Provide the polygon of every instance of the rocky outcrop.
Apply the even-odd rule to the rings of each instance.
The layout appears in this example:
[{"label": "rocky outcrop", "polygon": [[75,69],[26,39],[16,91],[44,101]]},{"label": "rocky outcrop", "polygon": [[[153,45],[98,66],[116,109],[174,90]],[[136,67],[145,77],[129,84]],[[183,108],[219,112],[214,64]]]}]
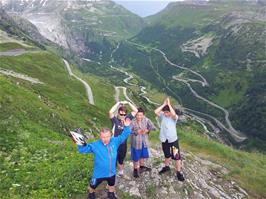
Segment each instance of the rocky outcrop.
[{"label": "rocky outcrop", "polygon": [[125,173],[124,177],[117,177],[117,187],[119,191],[125,192],[132,196],[139,198],[160,198],[169,199],[200,198],[204,199],[209,198],[248,198],[248,193],[235,182],[231,180],[226,180],[224,177],[230,172],[223,166],[202,158],[198,157],[192,153],[186,151],[182,153],[183,157],[183,172],[186,178],[185,182],[179,182],[175,176],[174,166],[172,164],[170,172],[162,175],[157,174],[163,166],[163,153],[159,147],[150,149],[150,157],[147,162],[147,166],[152,168],[152,172],[145,172],[141,174],[140,178],[134,178],[132,175],[133,167],[132,162],[128,161],[125,164]]},{"label": "rocky outcrop", "polygon": [[31,23],[27,20],[17,15],[11,15],[1,8],[0,9],[0,29],[7,33],[1,33],[3,34],[7,34],[11,36],[11,35],[17,37],[16,39],[17,39],[30,42],[41,48],[46,48],[43,46],[48,45],[53,45],[53,43],[48,40],[40,34],[37,28]]},{"label": "rocky outcrop", "polygon": [[207,50],[213,43],[214,36],[212,35],[206,35],[193,40],[190,40],[183,44],[181,47],[182,52],[190,52],[194,54],[195,56],[199,58],[207,54]]},{"label": "rocky outcrop", "polygon": [[[158,147],[150,149],[150,157],[148,160],[146,165],[152,168],[152,172],[145,172],[141,174],[139,178],[134,178],[132,174],[133,170],[133,165],[131,161],[125,161],[125,175],[122,177],[117,175],[116,188],[118,198],[122,198],[126,195],[136,198],[147,199],[151,198],[155,199],[211,199],[216,198],[223,199],[242,199],[250,197],[246,191],[238,185],[235,181],[229,180],[225,178],[229,171],[223,166],[206,159],[198,157],[194,154],[186,151],[182,152],[183,160],[183,172],[186,179],[184,182],[179,182],[175,176],[174,166],[172,164],[170,172],[162,175],[157,174],[163,166],[163,155],[160,148]],[[105,199],[107,194],[106,184],[104,182],[96,191],[96,198]],[[85,198],[86,195],[78,197],[79,198]]]}]

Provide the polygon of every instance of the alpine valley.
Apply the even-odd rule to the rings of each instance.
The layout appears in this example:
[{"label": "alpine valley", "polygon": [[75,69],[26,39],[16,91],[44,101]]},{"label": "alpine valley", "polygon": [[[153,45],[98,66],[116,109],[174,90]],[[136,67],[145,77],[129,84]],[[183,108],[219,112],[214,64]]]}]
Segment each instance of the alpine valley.
[{"label": "alpine valley", "polygon": [[[144,108],[148,117],[158,126],[153,110],[162,103],[166,96],[169,96],[179,117],[177,128],[183,159],[183,171],[186,179],[184,183],[178,182],[174,177],[173,171],[163,176],[157,174],[163,165],[163,155],[158,137],[159,130],[150,133],[150,157],[147,163],[153,171],[143,174],[138,180],[132,177],[132,166],[129,149],[125,165],[125,174],[123,178],[117,177],[116,194],[120,198],[265,198],[266,174],[266,0],[236,1],[218,0],[170,2],[167,7],[157,14],[142,18],[111,0],[0,0],[0,180],[0,198],[86,198],[88,181],[92,174],[93,156],[80,155],[69,136],[69,131],[78,127],[82,128],[89,142],[99,139],[99,131],[101,127],[112,127],[107,112],[117,101],[126,100]],[[97,198],[106,198],[106,188],[104,183],[96,192]]]}]

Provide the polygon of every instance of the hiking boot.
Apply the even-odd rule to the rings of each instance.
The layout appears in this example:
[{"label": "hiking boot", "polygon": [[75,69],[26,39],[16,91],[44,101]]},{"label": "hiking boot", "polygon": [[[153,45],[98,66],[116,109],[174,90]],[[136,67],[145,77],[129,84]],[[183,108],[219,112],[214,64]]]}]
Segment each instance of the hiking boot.
[{"label": "hiking boot", "polygon": [[139,173],[138,169],[134,169],[133,173],[133,177],[138,178],[139,177]]},{"label": "hiking boot", "polygon": [[152,170],[151,168],[144,166],[140,166],[140,173],[144,172],[148,172]]},{"label": "hiking boot", "polygon": [[90,193],[89,192],[87,199],[96,199],[95,194],[94,192]]},{"label": "hiking boot", "polygon": [[176,172],[177,179],[180,181],[184,181],[185,180],[183,174],[179,172]]},{"label": "hiking boot", "polygon": [[170,171],[170,167],[168,166],[164,166],[159,172],[160,175],[166,172]]},{"label": "hiking boot", "polygon": [[117,199],[117,198],[114,192],[109,192],[107,193],[108,199]]}]

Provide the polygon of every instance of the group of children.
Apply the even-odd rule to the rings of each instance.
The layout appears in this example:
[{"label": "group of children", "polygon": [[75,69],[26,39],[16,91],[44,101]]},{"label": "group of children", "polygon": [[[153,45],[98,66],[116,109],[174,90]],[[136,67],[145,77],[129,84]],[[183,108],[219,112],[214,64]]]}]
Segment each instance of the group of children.
[{"label": "group of children", "polygon": [[[150,171],[153,169],[146,166],[144,160],[149,158],[148,145],[149,147],[148,139],[150,131],[154,130],[155,128],[152,122],[145,116],[145,111],[141,108],[137,108],[131,103],[127,101],[121,101],[123,102],[118,102],[109,110],[109,117],[111,120],[113,128],[111,130],[107,128],[102,128],[100,131],[100,139],[91,143],[83,145],[78,145],[78,151],[81,153],[94,153],[94,165],[93,174],[88,187],[88,199],[95,199],[95,189],[102,181],[107,181],[108,187],[108,199],[116,199],[115,190],[114,188],[117,168],[119,177],[124,175],[124,162],[127,151],[127,139],[131,134],[131,159],[134,165],[133,172],[133,177],[138,178],[142,172]],[[178,119],[178,116],[172,106],[169,98],[166,98],[161,106],[160,106],[154,111],[159,120],[160,126],[160,134],[159,138],[162,144],[162,148],[165,158],[164,162],[165,166],[159,171],[160,175],[171,170],[170,169],[169,165],[171,159],[175,160],[176,177],[180,181],[184,181],[184,178],[181,172],[181,157],[176,129],[176,123]],[[132,110],[130,113],[127,113],[126,105],[129,105]]]}]

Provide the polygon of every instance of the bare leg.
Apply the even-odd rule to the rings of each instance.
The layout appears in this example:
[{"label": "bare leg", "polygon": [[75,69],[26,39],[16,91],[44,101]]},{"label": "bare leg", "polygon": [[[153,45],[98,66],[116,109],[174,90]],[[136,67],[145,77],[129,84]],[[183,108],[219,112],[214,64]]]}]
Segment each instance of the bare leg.
[{"label": "bare leg", "polygon": [[89,185],[88,189],[89,193],[91,193],[95,192],[95,189],[92,189]]},{"label": "bare leg", "polygon": [[165,162],[164,160],[165,166],[169,166],[171,158],[165,158]]},{"label": "bare leg", "polygon": [[124,169],[124,165],[123,164],[119,164],[118,162],[118,170],[120,171]]},{"label": "bare leg", "polygon": [[114,192],[115,190],[115,186],[108,186],[108,191],[110,192]]},{"label": "bare leg", "polygon": [[136,161],[133,161],[134,169],[139,169],[139,161],[135,162]]},{"label": "bare leg", "polygon": [[176,174],[179,181],[184,181],[185,179],[182,173],[181,172],[182,163],[181,160],[176,160]]},{"label": "bare leg", "polygon": [[140,166],[144,166],[144,158],[141,158],[140,161]]},{"label": "bare leg", "polygon": [[133,171],[133,175],[135,178],[139,177],[139,172],[140,166],[139,165],[139,161],[135,161],[137,162],[133,161],[134,168]]},{"label": "bare leg", "polygon": [[181,160],[176,160],[176,166],[175,164],[176,168],[176,171],[180,172],[181,170],[181,165],[182,167],[181,162]]}]

